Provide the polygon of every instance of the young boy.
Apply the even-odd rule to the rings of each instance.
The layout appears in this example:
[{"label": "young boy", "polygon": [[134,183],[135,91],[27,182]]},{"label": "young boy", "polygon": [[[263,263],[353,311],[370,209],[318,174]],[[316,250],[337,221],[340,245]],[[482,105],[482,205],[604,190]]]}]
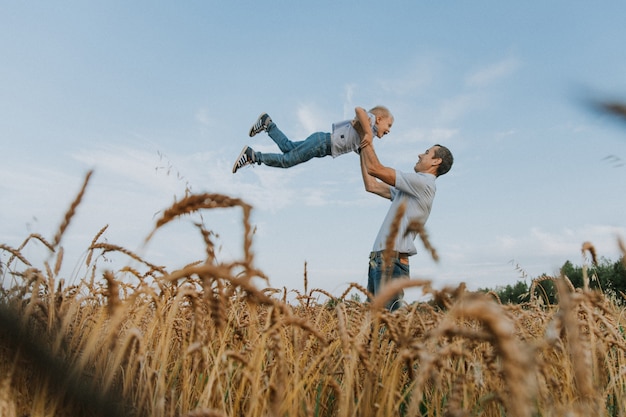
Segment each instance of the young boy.
[{"label": "young boy", "polygon": [[232,170],[233,173],[244,166],[256,163],[273,167],[288,168],[315,158],[324,157],[330,155],[334,157],[359,149],[361,141],[360,134],[363,130],[362,125],[369,125],[374,135],[380,138],[389,133],[394,120],[393,116],[386,107],[378,106],[368,111],[360,107],[355,108],[356,118],[335,123],[332,126],[332,133],[320,132],[313,133],[303,141],[293,142],[286,137],[273,122],[269,115],[265,113],[261,114],[250,130],[249,134],[250,138],[265,130],[282,152],[281,154],[256,152],[248,146],[244,146],[235,163]]}]

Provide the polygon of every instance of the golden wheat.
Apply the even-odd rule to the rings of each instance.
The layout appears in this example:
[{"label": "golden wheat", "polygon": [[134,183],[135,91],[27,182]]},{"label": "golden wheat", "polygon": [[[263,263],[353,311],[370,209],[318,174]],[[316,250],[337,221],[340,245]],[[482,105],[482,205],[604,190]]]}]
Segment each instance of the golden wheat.
[{"label": "golden wheat", "polygon": [[70,223],[74,215],[75,215],[76,209],[81,202],[83,197],[89,181],[94,171],[89,171],[86,175],[82,186],[74,201],[71,203],[70,207],[66,213],[62,222],[58,230],[53,239],[51,246],[55,249],[58,245],[63,235]]},{"label": "golden wheat", "polygon": [[409,224],[405,233],[416,232],[420,238],[424,246],[429,252],[432,258],[435,262],[439,262],[440,258],[436,250],[432,245],[429,238],[428,234],[422,222],[416,220],[412,220]]},{"label": "golden wheat", "polygon": [[391,278],[391,260],[393,256],[394,245],[394,241],[399,232],[401,222],[406,209],[406,202],[402,202],[398,207],[391,224],[389,232],[385,242],[385,247],[383,251],[383,271],[382,284],[386,283]]},{"label": "golden wheat", "polygon": [[[348,417],[353,415],[548,416],[626,415],[626,349],[623,306],[598,291],[575,289],[566,277],[540,277],[532,282],[530,301],[522,305],[504,305],[492,294],[476,295],[463,285],[435,290],[429,281],[416,279],[392,280],[375,296],[354,282],[338,297],[321,288],[310,289],[306,263],[303,291],[255,287],[253,278],[269,279],[254,267],[249,249],[254,229],[249,223],[249,208],[243,201],[213,194],[190,196],[165,211],[154,230],[181,216],[205,208],[227,207],[244,208],[244,252],[241,260],[220,264],[213,254],[213,234],[198,223],[207,250],[205,259],[170,272],[121,247],[98,242],[105,226],[90,243],[86,276],[76,285],[66,286],[62,276],[63,249],[59,247],[53,268],[46,261],[41,269],[33,267],[19,250],[0,244],[0,248],[22,263],[12,266],[13,286],[3,291],[0,306],[0,409],[14,415],[74,415],[88,409],[90,415],[211,416],[266,416],[271,415]],[[391,297],[408,287],[418,287],[431,301],[412,303],[391,314],[384,306]],[[98,272],[92,252],[120,252],[139,264]],[[559,305],[552,306],[536,295],[540,283],[548,279],[557,285]],[[81,198],[76,198],[58,234],[62,237]],[[369,298],[365,303],[345,299],[353,289]],[[36,346],[50,362],[39,362],[31,352]],[[66,369],[60,379],[54,379],[49,370]],[[54,384],[68,387],[67,395],[60,396]],[[295,292],[295,304],[287,303],[287,293]],[[60,237],[47,247],[55,253]],[[317,301],[315,294],[324,295],[324,302]],[[35,340],[19,334],[40,335]],[[425,231],[421,240],[429,247]]]}]

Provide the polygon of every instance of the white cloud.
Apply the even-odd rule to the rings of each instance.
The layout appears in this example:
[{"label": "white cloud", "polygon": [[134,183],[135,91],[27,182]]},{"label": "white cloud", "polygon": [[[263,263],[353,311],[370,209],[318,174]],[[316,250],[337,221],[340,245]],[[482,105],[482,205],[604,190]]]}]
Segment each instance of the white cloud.
[{"label": "white cloud", "polygon": [[338,120],[337,115],[333,118],[325,112],[312,103],[300,103],[297,108],[297,119],[303,130],[298,134],[302,137],[296,140],[301,140],[306,138],[312,133],[320,131],[326,132],[330,132],[332,123]]},{"label": "white cloud", "polygon": [[476,95],[468,94],[461,94],[450,98],[444,99],[438,111],[438,117],[437,121],[440,123],[449,123],[457,120],[474,109],[482,105],[482,99]]},{"label": "white cloud", "polygon": [[87,170],[78,175],[71,175],[71,168],[65,171],[48,166],[38,165],[26,166],[18,162],[14,166],[11,161],[7,161],[5,168],[0,170],[0,176],[3,180],[0,184],[0,191],[3,197],[2,220],[4,243],[15,245],[27,236],[24,232],[32,232],[44,234],[46,238],[50,238],[55,229],[61,222],[63,215],[82,186]]},{"label": "white cloud", "polygon": [[457,135],[460,129],[444,128],[435,128],[430,130],[428,137],[429,141],[436,142],[448,141]]},{"label": "white cloud", "polygon": [[381,80],[379,84],[382,91],[398,96],[404,96],[413,94],[432,85],[435,78],[435,74],[438,74],[441,68],[441,64],[434,58],[422,57],[418,61],[412,64],[404,73],[389,79]]},{"label": "white cloud", "polygon": [[345,99],[343,108],[344,112],[344,118],[346,119],[350,118],[354,111],[355,106],[353,100],[354,93],[356,89],[356,84],[349,84],[345,86]]},{"label": "white cloud", "polygon": [[329,197],[327,192],[322,188],[317,189],[306,189],[304,197],[304,201],[307,206],[324,206],[329,204]]},{"label": "white cloud", "polygon": [[214,121],[211,117],[211,113],[210,109],[206,108],[200,108],[196,111],[195,116],[195,120],[203,126],[205,127],[209,127],[213,125],[214,125]]},{"label": "white cloud", "polygon": [[496,141],[501,141],[515,136],[518,132],[515,129],[511,129],[506,131],[499,131],[494,133]]},{"label": "white cloud", "polygon": [[590,261],[589,253],[583,255],[582,246],[587,240],[594,245],[598,258],[605,258],[615,262],[622,256],[617,239],[626,237],[626,228],[620,228],[599,224],[592,224],[574,228],[566,228],[559,230],[548,230],[544,228],[534,227],[518,235],[497,235],[488,241],[477,241],[442,243],[433,242],[442,260],[437,264],[431,261],[418,244],[418,256],[412,263],[419,266],[412,275],[432,279],[438,287],[449,285],[457,285],[464,281],[470,289],[485,288],[493,288],[504,285],[511,285],[521,280],[528,281],[543,274],[558,275],[560,267],[568,260],[578,266]]},{"label": "white cloud", "polygon": [[292,179],[297,173],[291,168],[287,170],[267,167],[263,166],[255,167],[259,170],[254,172],[257,179],[258,183],[254,184],[242,184],[244,194],[254,206],[262,210],[267,210],[271,212],[275,212],[292,205],[295,199],[297,188],[291,185]]},{"label": "white cloud", "polygon": [[[185,167],[185,174],[192,186],[192,192],[197,193],[207,192],[212,193],[220,193],[231,197],[240,198],[257,209],[272,212],[277,212],[293,203],[295,190],[292,185],[294,177],[298,175],[298,168],[292,168],[287,170],[255,165],[244,167],[235,174],[231,172],[233,161],[227,158],[231,155],[222,155],[207,153],[198,153],[189,158],[185,156],[177,156]],[[189,163],[190,158],[193,162]]]},{"label": "white cloud", "polygon": [[430,140],[429,135],[429,130],[422,127],[417,127],[417,126],[397,133],[392,131],[393,132],[389,135],[389,139],[385,138],[382,140],[387,141],[393,144],[397,143],[405,146],[406,144],[419,142],[426,141]]},{"label": "white cloud", "polygon": [[508,76],[516,71],[520,65],[520,61],[514,57],[509,57],[480,69],[469,75],[466,80],[466,85],[472,87],[479,87],[489,85],[499,80]]},{"label": "white cloud", "polygon": [[93,169],[99,177],[103,175],[121,178],[129,185],[135,184],[152,189],[166,190],[172,193],[177,190],[182,179],[181,175],[171,163],[165,155],[143,148],[136,148],[120,145],[85,149],[73,153],[72,157],[76,160]]},{"label": "white cloud", "polygon": [[575,228],[568,228],[557,231],[548,231],[535,227],[530,230],[528,235],[521,238],[516,246],[521,249],[530,254],[536,253],[540,257],[563,258],[563,261],[570,259],[573,262],[582,261],[582,246],[584,242],[590,242],[594,245],[599,256],[603,256],[614,259],[619,256],[619,250],[617,242],[618,236],[624,236],[626,232],[626,228],[609,226],[600,224],[590,224]]}]

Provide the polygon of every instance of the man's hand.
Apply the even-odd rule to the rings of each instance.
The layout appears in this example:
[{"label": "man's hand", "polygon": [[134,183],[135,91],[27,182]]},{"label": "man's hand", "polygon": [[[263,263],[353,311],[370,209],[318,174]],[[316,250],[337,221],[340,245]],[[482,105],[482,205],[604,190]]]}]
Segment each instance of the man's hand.
[{"label": "man's hand", "polygon": [[366,164],[367,164],[366,160],[367,158],[366,153],[373,152],[373,148],[371,147],[364,150],[360,154],[362,176],[365,188],[367,192],[373,193],[385,198],[390,199],[391,197],[391,191],[389,185],[378,180],[374,177],[369,174]]},{"label": "man's hand", "polygon": [[[378,159],[373,146],[371,146],[373,138],[371,134],[367,134],[361,139],[360,151],[362,166],[365,171],[365,173],[380,180],[384,183],[390,186],[395,186],[396,174],[395,169],[382,165]],[[378,192],[372,191],[380,195],[383,195]]]},{"label": "man's hand", "polygon": [[370,133],[366,133],[362,135],[361,134],[361,139],[360,148],[362,149],[368,146],[372,145],[373,141],[373,135]]}]

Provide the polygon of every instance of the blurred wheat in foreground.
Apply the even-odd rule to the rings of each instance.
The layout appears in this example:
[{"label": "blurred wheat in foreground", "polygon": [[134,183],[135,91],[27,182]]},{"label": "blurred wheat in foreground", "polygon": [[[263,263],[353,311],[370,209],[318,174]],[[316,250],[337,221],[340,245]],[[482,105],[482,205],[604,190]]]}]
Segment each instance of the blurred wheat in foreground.
[{"label": "blurred wheat in foreground", "polygon": [[[295,302],[287,303],[287,290],[257,290],[252,279],[266,279],[253,265],[251,246],[253,230],[249,222],[250,206],[239,200],[216,194],[190,195],[165,211],[153,230],[188,213],[215,208],[241,209],[244,228],[243,260],[227,264],[216,262],[211,232],[197,225],[206,245],[206,259],[172,272],[152,264],[120,246],[98,242],[103,230],[93,239],[86,261],[89,273],[73,286],[58,276],[64,255],[59,243],[88,183],[89,175],[51,243],[39,235],[30,235],[18,249],[1,244],[3,286],[0,301],[0,416],[34,416],[438,416],[626,416],[626,362],[622,303],[599,292],[574,290],[566,277],[550,277],[559,287],[559,305],[544,305],[534,296],[527,305],[501,305],[494,296],[468,292],[463,287],[442,291],[431,290],[428,282],[401,281],[368,304],[346,299],[348,290],[338,298],[320,289],[308,290],[307,276]],[[420,286],[434,301],[412,304],[392,314],[383,309],[387,297],[407,286]],[[140,263],[142,270],[126,267],[96,273],[98,260],[105,252],[118,252]],[[46,246],[54,262],[35,267],[22,254],[22,249],[33,240]],[[351,290],[367,293],[361,286],[352,283]]]}]

